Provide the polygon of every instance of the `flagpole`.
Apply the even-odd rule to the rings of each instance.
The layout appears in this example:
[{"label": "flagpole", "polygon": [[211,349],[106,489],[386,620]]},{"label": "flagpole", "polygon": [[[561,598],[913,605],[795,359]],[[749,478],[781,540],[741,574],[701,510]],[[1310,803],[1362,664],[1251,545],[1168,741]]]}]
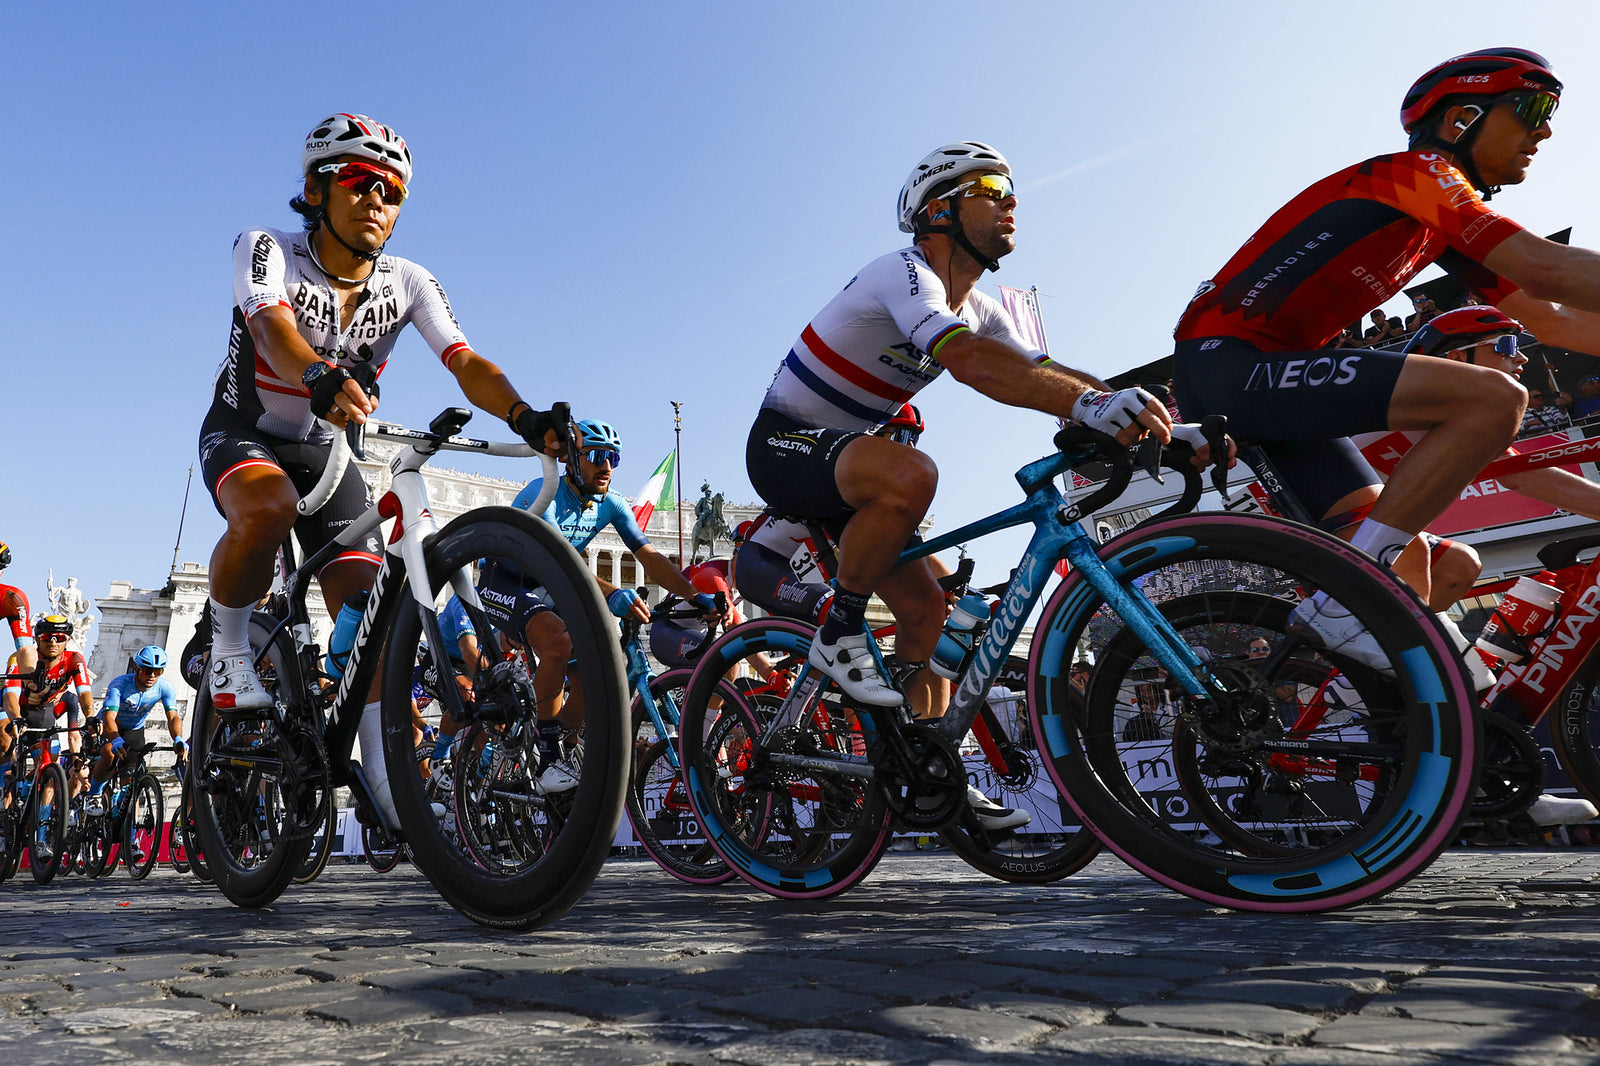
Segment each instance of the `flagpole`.
[{"label": "flagpole", "polygon": [[189,468],[188,476],[183,503],[180,513],[180,517],[170,574],[176,571],[181,543],[181,537],[186,515],[187,503],[192,485],[192,478],[194,467],[192,463]]},{"label": "flagpole", "polygon": [[675,453],[674,471],[676,482],[676,501],[678,556],[678,565],[680,569],[684,567],[683,540],[683,501],[681,487],[681,469],[682,465],[681,448],[681,402],[669,401],[674,409],[675,419]]}]

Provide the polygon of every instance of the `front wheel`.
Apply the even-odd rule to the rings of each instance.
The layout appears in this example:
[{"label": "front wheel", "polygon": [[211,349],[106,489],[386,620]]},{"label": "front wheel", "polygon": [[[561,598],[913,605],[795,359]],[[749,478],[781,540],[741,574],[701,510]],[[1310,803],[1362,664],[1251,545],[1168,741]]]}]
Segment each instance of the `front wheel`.
[{"label": "front wheel", "polygon": [[[1475,787],[1477,727],[1462,663],[1429,610],[1388,572],[1346,544],[1305,526],[1251,516],[1201,515],[1148,523],[1100,548],[1101,557],[1124,589],[1159,611],[1159,623],[1132,597],[1119,615],[1078,571],[1059,587],[1042,616],[1030,656],[1030,706],[1049,774],[1085,821],[1127,862],[1160,882],[1204,901],[1250,910],[1296,912],[1328,910],[1373,899],[1419,873],[1450,842],[1467,811]],[[1304,595],[1324,589],[1366,629],[1391,664],[1386,673],[1313,645],[1290,631],[1289,617]],[[1178,654],[1196,656],[1209,687],[1206,699],[1178,691],[1147,648],[1162,640]],[[1095,664],[1084,702],[1068,685],[1068,667],[1085,646]],[[1249,647],[1266,643],[1267,656],[1251,659]]]},{"label": "front wheel", "polygon": [[325,870],[333,848],[333,838],[337,820],[334,804],[335,794],[331,789],[325,793],[325,799],[319,827],[312,839],[312,849],[296,870],[293,880],[295,884],[303,885],[312,882]]},{"label": "front wheel", "polygon": [[42,885],[52,881],[68,859],[65,853],[67,818],[69,805],[67,777],[58,761],[41,768],[34,785],[33,818],[28,826],[30,870],[35,881]]},{"label": "front wheel", "polygon": [[[431,652],[418,649],[424,626],[411,597],[399,608],[386,651],[383,688],[384,752],[392,794],[412,860],[449,904],[471,919],[489,926],[524,929],[554,921],[584,894],[609,853],[621,815],[629,761],[627,684],[613,621],[582,559],[554,528],[524,511],[492,506],[464,513],[431,538],[425,558],[436,612],[452,592],[451,577],[477,573],[520,574],[525,588],[540,588],[571,642],[569,709],[581,691],[583,719],[578,785],[562,790],[544,787],[536,757],[538,709],[526,684],[508,681],[497,691],[478,690],[478,706],[494,705],[493,739],[505,756],[479,775],[476,762],[455,773],[454,820],[449,807],[433,804],[414,758],[410,691],[415,670]],[[481,609],[467,606],[485,650],[505,642]],[[488,853],[474,860],[476,848]]]},{"label": "front wheel", "polygon": [[134,880],[141,880],[149,874],[157,859],[164,816],[164,802],[161,787],[153,775],[146,773],[135,783],[129,798],[129,804],[124,823],[124,849],[129,873]]}]

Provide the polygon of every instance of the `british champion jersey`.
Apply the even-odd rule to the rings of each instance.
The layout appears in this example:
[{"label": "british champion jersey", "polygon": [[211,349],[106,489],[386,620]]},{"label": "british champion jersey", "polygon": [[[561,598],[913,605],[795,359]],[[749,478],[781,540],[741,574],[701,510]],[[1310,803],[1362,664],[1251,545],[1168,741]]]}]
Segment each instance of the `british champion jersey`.
[{"label": "british champion jersey", "polygon": [[1220,336],[1240,339],[1267,351],[1315,350],[1326,346],[1342,329],[1393,297],[1415,275],[1435,260],[1486,303],[1497,303],[1517,287],[1481,265],[1483,258],[1521,226],[1489,208],[1465,176],[1438,153],[1422,151],[1377,156],[1338,172],[1307,188],[1271,217],[1195,295],[1174,331],[1177,341]]},{"label": "british champion jersey", "polygon": [[[351,370],[365,364],[380,374],[403,326],[412,323],[445,366],[469,346],[441,286],[426,270],[409,260],[381,254],[347,329],[339,328],[338,297],[309,254],[309,234],[257,228],[238,235],[233,250],[234,311],[227,354],[217,371],[213,404],[229,407],[266,434],[295,441],[327,439],[314,422],[308,393],[299,382],[285,382],[257,352],[247,321],[268,306],[283,306],[293,313],[298,332],[321,358]],[[364,345],[370,350],[370,359],[358,353]]]},{"label": "british champion jersey", "polygon": [[974,289],[959,314],[950,310],[944,285],[915,245],[880,257],[864,267],[848,285],[813,318],[783,361],[761,404],[809,426],[866,432],[880,426],[944,369],[937,359],[940,346],[964,329],[1002,341],[1034,359],[1043,357],[1024,342],[1000,302]]}]

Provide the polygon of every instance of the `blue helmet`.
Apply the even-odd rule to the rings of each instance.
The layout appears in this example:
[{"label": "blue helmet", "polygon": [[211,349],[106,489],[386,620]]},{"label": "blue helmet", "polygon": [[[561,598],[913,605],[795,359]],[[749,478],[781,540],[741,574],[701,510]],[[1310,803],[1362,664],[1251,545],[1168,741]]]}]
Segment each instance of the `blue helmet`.
[{"label": "blue helmet", "polygon": [[583,420],[576,423],[582,438],[579,446],[583,449],[601,449],[621,451],[620,436],[614,427],[607,422],[596,420]]},{"label": "blue helmet", "polygon": [[134,664],[138,667],[156,670],[164,670],[168,663],[168,655],[161,646],[149,645],[140,649],[133,657]]}]

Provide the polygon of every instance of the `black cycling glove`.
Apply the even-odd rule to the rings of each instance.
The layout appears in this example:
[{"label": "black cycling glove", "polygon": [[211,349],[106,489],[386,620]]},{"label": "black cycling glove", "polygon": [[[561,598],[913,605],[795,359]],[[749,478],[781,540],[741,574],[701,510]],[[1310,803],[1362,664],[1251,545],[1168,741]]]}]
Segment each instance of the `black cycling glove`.
[{"label": "black cycling glove", "polygon": [[570,417],[567,413],[567,404],[557,404],[551,411],[536,411],[525,403],[519,403],[518,412],[510,422],[511,428],[539,453],[545,451],[547,431],[555,431],[560,442],[567,441],[567,424]]}]

